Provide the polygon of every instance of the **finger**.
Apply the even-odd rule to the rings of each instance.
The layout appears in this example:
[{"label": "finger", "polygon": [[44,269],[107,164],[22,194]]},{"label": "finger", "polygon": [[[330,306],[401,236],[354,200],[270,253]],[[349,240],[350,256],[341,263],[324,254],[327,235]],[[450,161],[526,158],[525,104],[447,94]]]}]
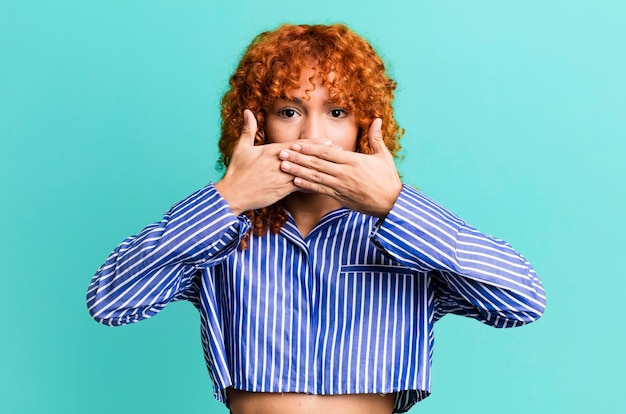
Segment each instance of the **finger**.
[{"label": "finger", "polygon": [[299,146],[301,144],[309,144],[325,146],[329,147],[334,146],[332,141],[328,139],[298,139],[298,140],[291,143],[291,147],[295,146]]},{"label": "finger", "polygon": [[382,122],[381,118],[375,118],[370,125],[368,132],[369,141],[371,150],[373,154],[383,153],[388,151],[383,139],[382,132]]},{"label": "finger", "polygon": [[293,162],[282,160],[279,168],[285,173],[289,174],[295,177],[299,177],[315,183],[319,183],[330,184],[335,176],[336,164],[326,163],[327,168],[321,168],[313,166],[306,166]]},{"label": "finger", "polygon": [[[279,154],[283,151],[289,150],[294,144],[294,142],[280,142],[278,143],[267,143],[263,146],[267,151],[268,153],[275,154]],[[307,142],[318,144],[324,146],[328,146],[328,147],[332,146],[332,141],[325,139],[321,139],[317,140],[307,140]]]},{"label": "finger", "polygon": [[326,170],[305,167],[286,161],[281,161],[281,171],[293,176],[293,181],[294,185],[301,189],[311,192],[325,194],[337,199],[343,203],[341,199],[345,193],[345,183],[352,181],[348,178],[346,178],[339,165],[321,160],[317,159],[326,163],[331,168]]},{"label": "finger", "polygon": [[[283,171],[295,176],[299,176],[319,182],[319,179],[313,178],[311,174],[314,173],[321,175],[333,176],[334,177],[339,175],[342,170],[342,165],[336,162],[329,161],[320,157],[313,155],[309,155],[286,149],[279,152],[279,158],[281,161],[281,168]],[[335,150],[339,151],[343,150]]]},{"label": "finger", "polygon": [[246,108],[243,112],[244,123],[240,137],[237,145],[250,146],[254,146],[255,138],[257,130],[257,122],[253,112]]},{"label": "finger", "polygon": [[302,190],[306,190],[307,192],[311,192],[325,194],[332,196],[335,195],[333,191],[330,187],[317,183],[312,182],[307,180],[300,177],[295,177],[293,180],[294,185],[298,188]]},{"label": "finger", "polygon": [[323,145],[307,142],[299,142],[292,144],[289,151],[290,157],[296,158],[298,154],[304,154],[323,160],[329,161],[335,163],[343,163],[347,162],[347,156],[352,152],[345,151],[330,145]]}]

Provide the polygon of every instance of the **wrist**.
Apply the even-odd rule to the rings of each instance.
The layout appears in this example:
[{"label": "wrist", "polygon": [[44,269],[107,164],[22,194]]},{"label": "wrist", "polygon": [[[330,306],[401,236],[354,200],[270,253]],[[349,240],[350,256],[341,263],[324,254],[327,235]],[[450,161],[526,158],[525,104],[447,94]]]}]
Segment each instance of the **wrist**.
[{"label": "wrist", "polygon": [[247,210],[240,203],[238,195],[239,195],[240,191],[233,191],[224,178],[223,179],[215,183],[214,186],[217,191],[227,203],[235,216],[238,216]]},{"label": "wrist", "polygon": [[375,216],[381,219],[385,219],[386,217],[395,205],[398,198],[402,190],[402,184],[399,179],[398,182],[393,186],[391,188],[387,196],[383,198],[385,201],[384,205],[379,212]]}]

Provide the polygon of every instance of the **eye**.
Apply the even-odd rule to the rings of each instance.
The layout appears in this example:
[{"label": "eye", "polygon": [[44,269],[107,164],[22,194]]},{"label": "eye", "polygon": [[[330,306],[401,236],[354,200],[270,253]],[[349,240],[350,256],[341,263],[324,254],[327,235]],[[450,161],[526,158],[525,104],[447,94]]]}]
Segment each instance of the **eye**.
[{"label": "eye", "polygon": [[297,111],[295,109],[289,108],[283,108],[278,111],[278,116],[279,116],[283,118],[292,118],[298,115]]},{"label": "eye", "polygon": [[348,112],[345,109],[341,108],[335,108],[331,110],[330,111],[329,113],[332,118],[344,118],[348,116]]}]

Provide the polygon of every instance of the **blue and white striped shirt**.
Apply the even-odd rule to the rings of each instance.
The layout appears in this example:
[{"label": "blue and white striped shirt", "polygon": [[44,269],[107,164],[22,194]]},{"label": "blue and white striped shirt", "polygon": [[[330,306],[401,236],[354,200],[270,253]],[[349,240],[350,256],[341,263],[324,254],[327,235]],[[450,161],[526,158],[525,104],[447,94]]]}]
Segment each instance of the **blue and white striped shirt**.
[{"label": "blue and white striped shirt", "polygon": [[429,394],[434,322],[447,313],[468,316],[495,327],[515,327],[538,319],[545,308],[544,290],[529,263],[504,242],[481,233],[410,186],[404,186],[392,210],[384,220],[343,208],[328,213],[303,240],[291,216],[278,234],[251,235],[247,250],[238,248],[241,237],[251,228],[247,216],[236,217],[211,183],[172,207],[159,222],[151,225],[121,243],[98,270],[89,287],[87,297],[89,312],[99,322],[110,325],[123,325],[156,315],[168,302],[187,299],[200,311],[203,350],[217,400],[226,402],[226,387],[259,392],[292,392],[316,394],[398,393],[395,410],[402,413]]}]

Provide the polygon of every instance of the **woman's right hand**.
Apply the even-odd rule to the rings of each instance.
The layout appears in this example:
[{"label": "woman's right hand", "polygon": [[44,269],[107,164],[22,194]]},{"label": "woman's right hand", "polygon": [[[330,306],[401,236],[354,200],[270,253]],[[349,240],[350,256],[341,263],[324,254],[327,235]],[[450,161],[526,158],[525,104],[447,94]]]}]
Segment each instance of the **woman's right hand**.
[{"label": "woman's right hand", "polygon": [[224,177],[214,185],[217,190],[227,202],[235,215],[248,211],[269,206],[282,199],[293,192],[300,189],[293,184],[293,176],[281,171],[279,155],[280,151],[289,147],[294,143],[270,144],[255,146],[254,143],[257,130],[257,122],[252,112],[247,109],[243,111],[244,121],[244,127],[232,155]]}]

